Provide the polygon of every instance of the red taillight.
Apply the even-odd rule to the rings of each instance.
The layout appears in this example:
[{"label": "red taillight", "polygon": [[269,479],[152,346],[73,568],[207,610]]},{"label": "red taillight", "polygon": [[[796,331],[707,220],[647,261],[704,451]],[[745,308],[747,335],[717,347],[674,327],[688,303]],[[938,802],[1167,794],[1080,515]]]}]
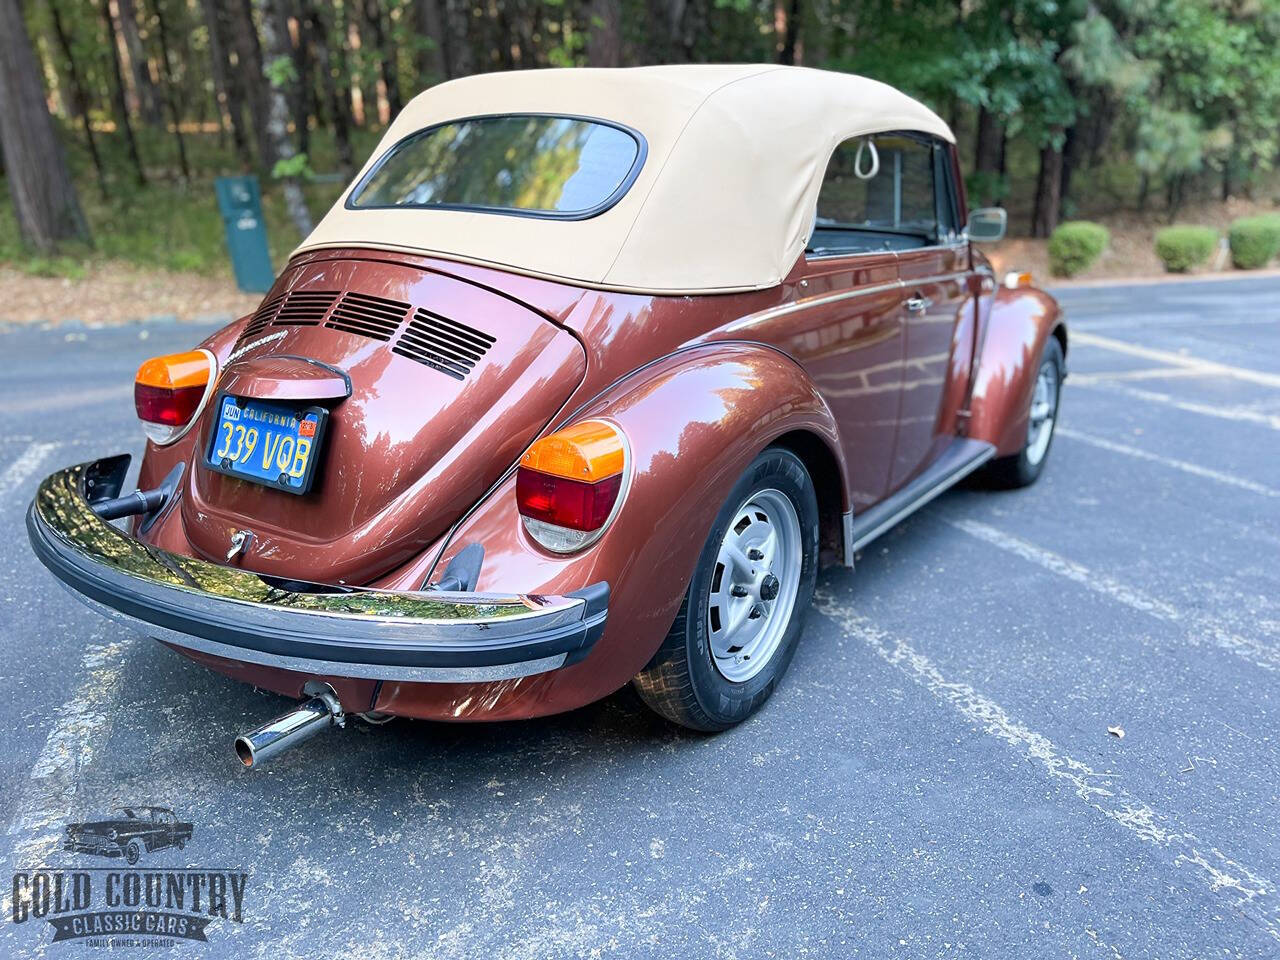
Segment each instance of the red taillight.
[{"label": "red taillight", "polygon": [[622,478],[621,474],[593,483],[589,483],[543,473],[521,467],[517,475],[517,502],[522,516],[558,526],[580,531],[596,531],[607,521],[621,487]]},{"label": "red taillight", "polygon": [[537,543],[549,550],[565,553],[584,548],[600,536],[617,508],[627,474],[627,442],[620,428],[605,421],[591,420],[572,425],[537,441],[522,458],[516,480],[517,507],[526,530]]},{"label": "red taillight", "polygon": [[167,388],[135,383],[134,397],[138,418],[146,422],[170,426],[186,426],[200,406],[206,387]]},{"label": "red taillight", "polygon": [[197,350],[151,358],[142,364],[135,378],[134,394],[136,411],[149,438],[160,444],[170,443],[179,438],[193,421],[208,396],[216,367],[214,356],[206,350]]}]

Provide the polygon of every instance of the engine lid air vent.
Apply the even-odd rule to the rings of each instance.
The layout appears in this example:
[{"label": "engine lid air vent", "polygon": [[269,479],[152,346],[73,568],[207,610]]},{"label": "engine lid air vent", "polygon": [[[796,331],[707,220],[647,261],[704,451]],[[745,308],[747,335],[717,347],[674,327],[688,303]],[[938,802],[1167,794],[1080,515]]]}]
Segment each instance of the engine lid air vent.
[{"label": "engine lid air vent", "polygon": [[409,309],[408,303],[356,292],[348,292],[343,295],[326,323],[325,327],[382,341],[389,341],[398,329]]},{"label": "engine lid air vent", "polygon": [[271,325],[276,326],[314,326],[321,322],[338,296],[338,291],[313,291],[295,290],[287,295]]},{"label": "engine lid air vent", "polygon": [[266,301],[259,307],[241,333],[236,342],[237,347],[253,339],[274,319],[276,312],[285,298],[286,294],[281,294]]},{"label": "engine lid air vent", "polygon": [[461,323],[418,307],[409,324],[392,349],[394,353],[430,367],[462,381],[495,342],[496,338]]}]

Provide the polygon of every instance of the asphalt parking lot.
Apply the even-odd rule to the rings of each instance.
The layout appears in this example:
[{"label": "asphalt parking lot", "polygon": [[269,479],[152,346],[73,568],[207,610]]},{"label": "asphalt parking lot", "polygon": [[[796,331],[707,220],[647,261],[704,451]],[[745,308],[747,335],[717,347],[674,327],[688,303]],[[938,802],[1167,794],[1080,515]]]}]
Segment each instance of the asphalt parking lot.
[{"label": "asphalt parking lot", "polygon": [[[193,843],[144,863],[247,871],[243,921],[216,920],[206,943],[132,952],[134,956],[434,958],[475,957],[1277,957],[1280,952],[1280,326],[1280,278],[1064,290],[1073,335],[1060,429],[1045,476],[1033,489],[1008,494],[965,489],[944,496],[868,549],[854,572],[827,570],[792,669],[771,704],[744,726],[712,738],[679,731],[648,714],[629,690],[570,715],[520,724],[457,726],[404,722],[325,735],[250,775],[231,754],[232,736],[281,711],[287,702],[210,673],[153,643],[122,634],[59,590],[28,550],[23,514],[40,477],[67,463],[140,447],[130,378],[141,357],[190,346],[201,331],[179,326],[0,331],[0,705],[4,738],[0,769],[4,869],[86,865],[56,847],[64,823],[97,817],[118,801],[170,805],[195,826]],[[6,895],[0,955],[58,957],[87,949],[51,941],[48,924],[12,922]]]}]

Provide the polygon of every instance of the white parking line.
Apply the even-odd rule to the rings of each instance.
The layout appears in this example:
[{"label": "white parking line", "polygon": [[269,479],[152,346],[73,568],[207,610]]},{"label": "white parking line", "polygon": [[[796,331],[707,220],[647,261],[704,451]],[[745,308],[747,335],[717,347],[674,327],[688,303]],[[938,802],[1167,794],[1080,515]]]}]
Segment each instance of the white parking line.
[{"label": "white parking line", "polygon": [[1084,331],[1078,331],[1072,337],[1072,345],[1093,346],[1174,366],[1194,369],[1203,372],[1270,387],[1280,388],[1280,375],[1233,366],[1178,353],[1146,347]]},{"label": "white parking line", "polygon": [[41,442],[31,442],[13,463],[8,466],[0,475],[0,501],[4,500],[35,472],[40,466],[45,457],[57,447],[57,443]]},{"label": "white parking line", "polygon": [[1212,370],[1194,367],[1159,367],[1131,370],[1082,373],[1073,370],[1069,379],[1077,385],[1092,385],[1103,382],[1107,382],[1211,376]]},{"label": "white parking line", "polygon": [[[17,811],[8,825],[7,834],[15,839],[8,853],[9,865],[16,869],[49,863],[61,844],[63,826],[78,814],[77,789],[79,773],[92,762],[96,747],[105,741],[109,732],[111,708],[122,686],[124,652],[133,641],[132,634],[123,633],[118,641],[88,645],[80,662],[81,682],[70,698],[59,709],[45,743],[30,772],[28,786],[17,804]],[[4,896],[4,910],[9,910],[10,890]]]},{"label": "white parking line", "polygon": [[1239,405],[1222,406],[1183,400],[1167,394],[1110,382],[1077,378],[1072,376],[1064,380],[1065,384],[1103,390],[1123,395],[1130,398],[1172,407],[1183,411],[1226,420],[1256,424],[1280,431],[1280,417],[1261,410]]},{"label": "white parking line", "polygon": [[1105,597],[1166,622],[1184,626],[1187,641],[1196,645],[1207,643],[1238,656],[1254,665],[1270,671],[1280,671],[1280,650],[1252,638],[1242,636],[1204,616],[1182,612],[1166,602],[1150,596],[1117,580],[984,523],[970,519],[946,519],[947,523],[976,538],[1022,558]]},{"label": "white parking line", "polygon": [[1172,864],[1192,867],[1211,892],[1228,897],[1234,907],[1252,918],[1275,940],[1280,942],[1280,906],[1276,901],[1275,887],[1255,872],[1228,858],[1214,844],[1206,843],[1116,784],[1114,775],[1099,771],[1061,752],[1052,741],[1013,719],[1004,708],[966,683],[945,678],[932,661],[901,638],[892,638],[828,594],[815,597],[815,608],[834,622],[846,638],[860,641],[960,715],[1042,767],[1052,777],[1065,783],[1079,799],[1136,837],[1173,854]]},{"label": "white parking line", "polygon": [[132,396],[134,391],[133,383],[90,389],[72,393],[48,394],[39,394],[7,401],[0,401],[0,414],[6,414],[40,412],[57,409],[64,409],[103,403],[113,403]]},{"label": "white parking line", "polygon": [[1057,434],[1101,449],[1154,463],[1206,479],[1252,492],[1267,497],[1280,498],[1280,491],[1256,482],[1204,467],[1198,464],[1162,456],[1134,447],[1090,435],[1059,425],[1057,429]]}]

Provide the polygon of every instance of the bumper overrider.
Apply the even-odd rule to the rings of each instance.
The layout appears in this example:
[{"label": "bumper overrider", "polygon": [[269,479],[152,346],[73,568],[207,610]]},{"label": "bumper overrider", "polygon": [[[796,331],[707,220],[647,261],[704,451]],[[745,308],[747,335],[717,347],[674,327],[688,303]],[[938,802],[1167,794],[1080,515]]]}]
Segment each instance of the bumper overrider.
[{"label": "bumper overrider", "polygon": [[168,552],[142,542],[97,516],[92,506],[118,494],[127,458],[109,458],[61,470],[43,481],[27,514],[28,534],[38,559],[83,601],[101,613],[175,647],[242,662],[318,676],[429,682],[483,682],[542,673],[582,660],[603,631],[610,588],[603,582],[563,596],[425,591],[389,591],[283,580]]}]

